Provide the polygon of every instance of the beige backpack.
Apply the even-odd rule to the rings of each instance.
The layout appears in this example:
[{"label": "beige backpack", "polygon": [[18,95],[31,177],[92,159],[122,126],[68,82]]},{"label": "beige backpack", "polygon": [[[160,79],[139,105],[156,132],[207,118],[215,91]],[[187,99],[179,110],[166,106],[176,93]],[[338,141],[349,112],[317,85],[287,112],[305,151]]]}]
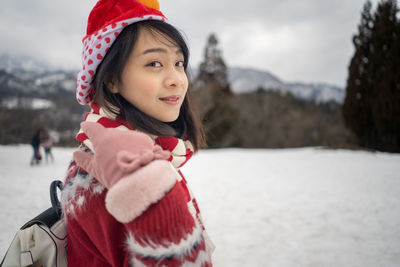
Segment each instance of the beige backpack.
[{"label": "beige backpack", "polygon": [[67,236],[65,221],[62,215],[61,206],[57,196],[57,188],[62,189],[62,181],[52,181],[50,188],[50,195],[52,207],[42,213],[22,226],[15,236],[9,248],[0,265],[2,267],[36,267],[40,266],[47,267],[67,267],[67,256],[66,252]]}]

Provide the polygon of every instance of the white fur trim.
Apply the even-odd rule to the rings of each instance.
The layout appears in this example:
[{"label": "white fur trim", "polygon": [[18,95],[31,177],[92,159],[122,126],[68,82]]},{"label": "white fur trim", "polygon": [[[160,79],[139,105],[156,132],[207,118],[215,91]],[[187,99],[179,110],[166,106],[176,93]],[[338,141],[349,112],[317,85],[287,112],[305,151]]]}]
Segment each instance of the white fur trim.
[{"label": "white fur trim", "polygon": [[102,193],[105,188],[103,185],[94,180],[94,179],[90,174],[84,175],[78,173],[73,179],[64,184],[63,190],[61,192],[61,196],[60,200],[62,208],[62,210],[69,214],[73,216],[76,210],[83,207],[86,201],[86,197],[77,193],[77,189],[80,188],[91,193],[95,195]]},{"label": "white fur trim", "polygon": [[132,255],[137,254],[144,258],[149,257],[161,260],[170,257],[177,257],[179,258],[184,256],[190,254],[192,250],[195,245],[200,244],[203,238],[203,230],[199,222],[196,220],[195,228],[194,228],[192,233],[186,236],[182,241],[177,244],[173,243],[174,242],[169,243],[165,246],[160,245],[150,241],[145,241],[150,244],[144,247],[139,244],[134,238],[130,232],[128,233],[127,242],[128,248]]},{"label": "white fur trim", "polygon": [[[133,256],[130,262],[131,262],[131,266],[134,267],[149,267],[145,265],[140,261],[138,260]],[[160,267],[162,267],[161,265]]]},{"label": "white fur trim", "polygon": [[84,190],[88,190],[92,182],[93,178],[89,173],[85,176],[84,176],[77,174],[72,181],[68,182],[65,184],[61,193],[61,203],[63,207],[67,205],[70,201],[74,199],[76,192],[77,188],[80,187],[86,189]]},{"label": "white fur trim", "polygon": [[74,215],[75,213],[75,207],[73,203],[71,203],[67,206],[66,210],[68,214]]},{"label": "white fur trim", "polygon": [[152,204],[158,201],[169,191],[170,191],[177,182],[176,178],[177,172],[170,167],[170,163],[164,160],[156,160],[141,168],[118,181],[115,185],[110,188],[106,196],[106,207],[110,214],[112,214],[120,223],[127,223],[139,216]]},{"label": "white fur trim", "polygon": [[95,195],[100,194],[104,191],[105,188],[104,185],[100,184],[101,183],[96,183],[93,187],[93,192]]},{"label": "white fur trim", "polygon": [[208,249],[205,251],[200,251],[200,252],[195,262],[183,262],[185,263],[181,266],[184,267],[196,267],[201,266],[205,263],[207,262],[211,263],[211,256]]},{"label": "white fur trim", "polygon": [[[195,262],[185,262],[180,266],[183,267],[197,267],[201,266],[205,263],[207,262],[211,263],[211,257],[208,251],[201,251],[198,255],[198,256]],[[132,267],[147,267],[147,266],[143,264],[140,260],[138,260],[134,257],[132,257],[131,264]],[[162,267],[164,266],[168,266],[164,264],[162,266],[158,265],[156,265]]]},{"label": "white fur trim", "polygon": [[80,195],[77,199],[77,201],[76,202],[78,207],[82,207],[85,201],[85,197],[82,195]]}]

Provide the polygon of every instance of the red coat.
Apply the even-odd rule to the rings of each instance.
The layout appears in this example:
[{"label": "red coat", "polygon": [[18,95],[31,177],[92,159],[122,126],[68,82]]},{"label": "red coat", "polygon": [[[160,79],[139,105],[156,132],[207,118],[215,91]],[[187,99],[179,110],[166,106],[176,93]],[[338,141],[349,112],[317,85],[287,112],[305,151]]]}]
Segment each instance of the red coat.
[{"label": "red coat", "polygon": [[[113,266],[117,267],[128,266],[212,266],[211,257],[213,246],[206,233],[202,223],[200,214],[196,201],[189,191],[186,181],[179,170],[175,183],[174,180],[168,190],[160,190],[161,194],[154,200],[147,201],[144,211],[137,216],[127,220],[116,219],[107,209],[105,202],[109,190],[73,161],[70,165],[62,194],[62,204],[67,224],[67,253],[69,266]],[[157,137],[154,142],[163,148],[171,152],[170,163],[177,168],[181,166],[190,158],[193,153],[190,146],[186,147],[185,141],[172,137]],[[140,208],[140,201],[147,198],[151,198],[156,188],[162,186],[156,176],[149,179],[136,180],[135,188],[129,187],[123,188],[118,192],[125,192],[122,196],[133,194],[129,199],[137,199],[127,204],[129,209]],[[98,105],[92,105],[92,111],[84,116],[87,121],[96,122],[107,128],[120,128],[131,129],[124,121],[114,118],[104,117]],[[85,146],[84,152],[90,153],[89,149],[93,145],[81,129],[76,138]],[[140,194],[142,189],[149,194]]]},{"label": "red coat", "polygon": [[159,201],[151,206],[141,215],[132,221],[125,224],[120,223],[106,210],[105,201],[107,189],[73,162],[69,168],[62,197],[63,207],[67,222],[68,242],[68,266],[116,266],[182,266],[189,263],[194,264],[188,266],[212,266],[211,259],[211,253],[206,241],[204,229],[199,218],[197,206],[195,216],[189,210],[188,205],[177,205],[177,203],[187,203],[192,201],[184,178],[179,182]]}]

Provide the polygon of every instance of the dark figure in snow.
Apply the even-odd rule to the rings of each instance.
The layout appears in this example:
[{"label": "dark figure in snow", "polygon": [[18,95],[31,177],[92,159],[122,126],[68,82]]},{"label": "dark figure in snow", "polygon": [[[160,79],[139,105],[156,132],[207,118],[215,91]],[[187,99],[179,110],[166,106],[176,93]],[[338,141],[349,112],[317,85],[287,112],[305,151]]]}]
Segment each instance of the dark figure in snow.
[{"label": "dark figure in snow", "polygon": [[41,161],[40,146],[41,138],[43,135],[43,131],[42,129],[38,129],[35,133],[32,138],[31,143],[33,150],[33,155],[31,160],[30,165],[36,165],[40,163]]},{"label": "dark figure in snow", "polygon": [[43,132],[43,137],[41,141],[41,143],[44,149],[45,153],[46,164],[47,162],[48,164],[48,158],[50,157],[52,163],[54,162],[54,158],[51,150],[52,146],[53,143],[52,138],[48,132],[46,131]]}]

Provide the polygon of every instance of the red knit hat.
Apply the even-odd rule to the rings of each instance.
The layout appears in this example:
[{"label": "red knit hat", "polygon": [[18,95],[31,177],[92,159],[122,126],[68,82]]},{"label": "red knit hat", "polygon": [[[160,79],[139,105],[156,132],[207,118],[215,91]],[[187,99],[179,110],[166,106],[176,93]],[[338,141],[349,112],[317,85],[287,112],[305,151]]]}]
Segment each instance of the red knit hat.
[{"label": "red knit hat", "polygon": [[93,80],[96,70],[110,47],[124,27],[136,22],[146,20],[157,20],[166,21],[166,17],[159,11],[159,4],[157,0],[99,0],[89,15],[87,29],[87,34],[83,39],[82,68],[77,77],[77,89],[76,96],[79,103],[83,105],[89,104],[93,99],[94,91]]}]

